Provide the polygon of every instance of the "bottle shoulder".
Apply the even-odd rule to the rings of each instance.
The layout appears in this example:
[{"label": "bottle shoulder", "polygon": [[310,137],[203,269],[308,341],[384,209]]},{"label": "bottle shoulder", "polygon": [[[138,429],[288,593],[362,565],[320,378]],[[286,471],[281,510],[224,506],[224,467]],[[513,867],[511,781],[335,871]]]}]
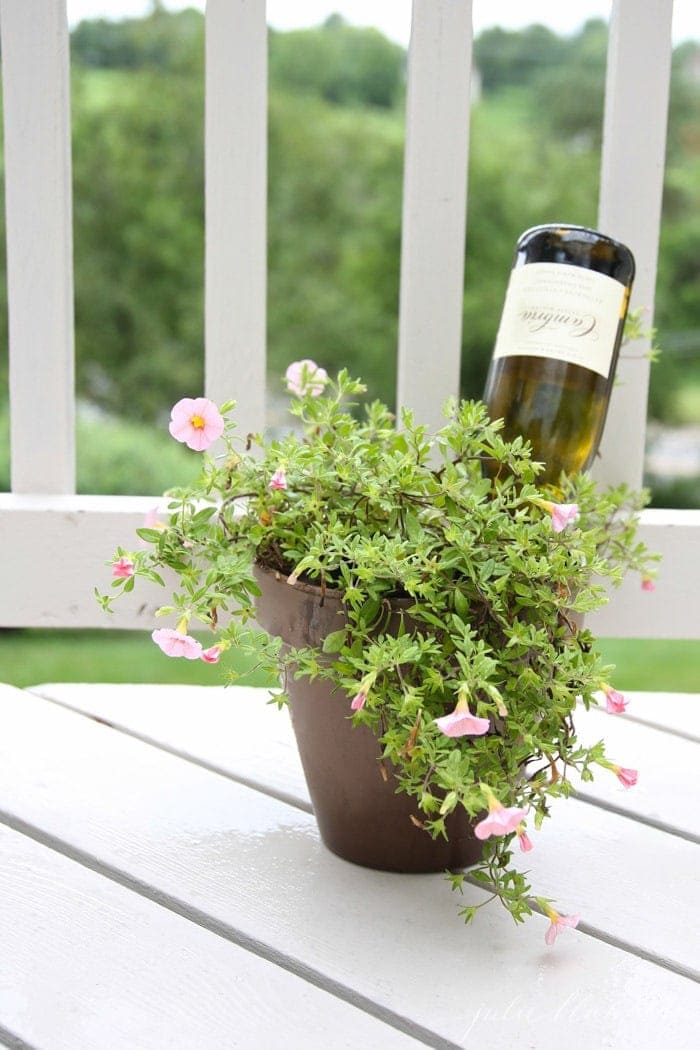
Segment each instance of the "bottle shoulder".
[{"label": "bottle shoulder", "polygon": [[550,224],[531,228],[522,234],[516,245],[514,267],[540,262],[557,263],[587,268],[611,277],[630,287],[635,273],[635,261],[632,253],[627,246],[606,235],[587,227],[559,224]]}]

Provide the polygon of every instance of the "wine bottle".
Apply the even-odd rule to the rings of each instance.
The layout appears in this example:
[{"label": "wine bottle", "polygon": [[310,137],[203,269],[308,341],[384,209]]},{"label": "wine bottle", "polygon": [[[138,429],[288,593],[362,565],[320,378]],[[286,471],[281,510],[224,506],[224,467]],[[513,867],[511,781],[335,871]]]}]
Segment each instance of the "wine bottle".
[{"label": "wine bottle", "polygon": [[531,441],[534,460],[545,463],[545,470],[537,477],[540,484],[556,484],[562,470],[571,475],[591,467],[602,436],[635,269],[634,257],[626,246],[594,230],[578,226],[548,225],[528,229],[519,239],[484,395],[491,419],[504,419],[504,438],[511,440],[520,435]]}]

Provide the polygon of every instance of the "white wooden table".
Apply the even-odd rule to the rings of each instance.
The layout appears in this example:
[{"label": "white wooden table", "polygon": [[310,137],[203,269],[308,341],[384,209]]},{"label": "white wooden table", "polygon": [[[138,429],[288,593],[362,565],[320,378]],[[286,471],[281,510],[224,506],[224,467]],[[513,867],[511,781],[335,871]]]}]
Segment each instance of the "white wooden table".
[{"label": "white wooden table", "polygon": [[[29,692],[0,685],[0,1046],[57,1050],[272,1048],[481,1047],[488,1049],[697,1048],[700,890],[698,878],[700,696],[634,694],[628,717],[581,713],[581,736],[608,739],[611,758],[641,770],[638,788],[625,791],[612,776],[587,787],[585,798],[562,802],[525,860],[538,893],[556,898],[561,911],[581,913],[579,929],[564,932],[552,949],[543,942],[548,921],[537,915],[519,928],[497,904],[483,909],[468,929],[457,916],[458,900],[442,876],[402,876],[365,870],[335,858],[319,842],[286,713],[266,705],[264,690],[90,685],[46,685]],[[478,903],[483,891],[467,885],[464,902]]]}]

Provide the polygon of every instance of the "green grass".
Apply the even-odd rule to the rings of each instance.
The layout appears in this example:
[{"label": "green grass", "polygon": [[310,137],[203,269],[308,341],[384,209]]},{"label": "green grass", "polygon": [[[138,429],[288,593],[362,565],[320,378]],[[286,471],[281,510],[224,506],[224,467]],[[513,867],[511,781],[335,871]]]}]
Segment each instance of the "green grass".
[{"label": "green grass", "polygon": [[683,692],[700,692],[700,641],[682,640],[651,640],[608,639],[598,642],[598,647],[605,660],[616,665],[614,680],[615,687],[624,690]]},{"label": "green grass", "polygon": [[200,661],[174,660],[166,657],[153,643],[147,633],[124,631],[21,630],[17,631],[0,631],[0,681],[22,687],[51,682],[176,683],[184,684],[221,685],[227,681],[227,671],[235,670],[242,676],[237,684],[263,686],[274,685],[265,674],[253,669],[251,659],[244,660],[227,652],[217,665],[207,665]]},{"label": "green grass", "polygon": [[[142,682],[223,685],[228,670],[234,669],[244,675],[239,684],[267,686],[272,684],[260,671],[256,671],[234,654],[228,652],[218,665],[210,666],[197,662],[167,659],[154,645],[146,633],[109,631],[0,631],[0,680],[21,687],[47,682]],[[700,692],[700,641],[666,640],[625,640],[604,640],[598,645],[605,660],[618,666],[612,681],[619,690]]]}]

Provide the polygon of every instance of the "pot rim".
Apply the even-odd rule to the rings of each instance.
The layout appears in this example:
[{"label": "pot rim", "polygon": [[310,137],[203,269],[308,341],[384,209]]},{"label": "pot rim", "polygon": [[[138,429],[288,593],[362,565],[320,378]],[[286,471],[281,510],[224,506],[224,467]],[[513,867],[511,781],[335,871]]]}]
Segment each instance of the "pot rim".
[{"label": "pot rim", "polygon": [[[324,602],[332,601],[342,605],[345,604],[344,591],[337,588],[329,587],[322,589],[319,585],[298,580],[294,584],[290,585],[295,592],[305,593]],[[256,559],[253,563],[254,571],[258,572],[270,579],[280,582],[288,583],[288,577],[278,570],[267,566]],[[397,610],[404,610],[419,603],[419,599],[407,596],[385,598],[390,606]]]},{"label": "pot rim", "polygon": [[[294,591],[306,593],[319,598],[323,597],[325,601],[335,601],[343,605],[344,597],[344,592],[336,588],[328,587],[323,589],[318,585],[298,580],[292,586]],[[288,583],[288,578],[278,570],[265,565],[256,559],[253,564],[254,570],[278,582]]]}]

